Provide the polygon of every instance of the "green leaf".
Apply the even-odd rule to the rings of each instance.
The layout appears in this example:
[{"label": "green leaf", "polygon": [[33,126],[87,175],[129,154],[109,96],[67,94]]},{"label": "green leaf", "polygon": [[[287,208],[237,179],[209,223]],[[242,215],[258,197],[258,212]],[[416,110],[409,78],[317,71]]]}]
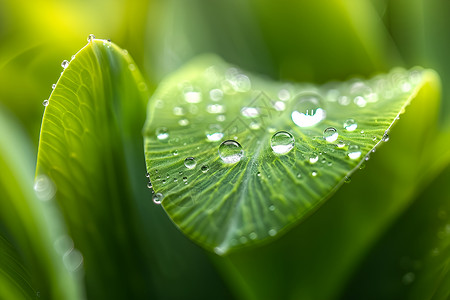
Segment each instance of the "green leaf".
[{"label": "green leaf", "polygon": [[143,178],[143,156],[135,155],[142,152],[142,143],[139,138],[145,115],[145,107],[147,100],[147,87],[129,54],[109,41],[92,39],[89,43],[76,54],[70,62],[66,62],[66,67],[48,101],[42,124],[37,165],[37,174],[48,176],[54,183],[57,189],[55,196],[63,212],[76,246],[83,253],[85,265],[88,296],[94,298],[126,298],[132,295],[149,298],[152,288],[144,283],[149,280],[150,272],[143,246],[138,238],[141,225],[135,199],[145,185],[145,180],[132,180],[134,175]]},{"label": "green leaf", "polygon": [[0,106],[0,170],[0,235],[0,299],[34,299],[38,296],[48,299],[84,299],[84,287],[81,276],[83,271],[79,251],[74,248],[58,209],[52,197],[53,186],[47,178],[39,177],[33,188],[34,165],[31,145],[17,125],[7,114]]},{"label": "green leaf", "polygon": [[[409,71],[399,70],[368,80],[357,79],[318,86],[310,84],[278,83],[247,74],[215,57],[206,56],[195,60],[165,80],[154,94],[150,103],[145,128],[145,152],[148,170],[155,192],[154,202],[162,201],[163,207],[178,227],[192,239],[206,248],[220,254],[265,241],[284,232],[315,210],[353,173],[388,136],[389,129],[403,112],[425,81],[435,79],[434,72],[417,69]],[[230,148],[228,140],[239,143],[242,149],[236,148],[230,157],[225,155],[224,148]],[[309,109],[314,109],[313,116],[302,114]],[[316,97],[309,102],[304,97]],[[291,135],[295,142],[288,141]]]}]

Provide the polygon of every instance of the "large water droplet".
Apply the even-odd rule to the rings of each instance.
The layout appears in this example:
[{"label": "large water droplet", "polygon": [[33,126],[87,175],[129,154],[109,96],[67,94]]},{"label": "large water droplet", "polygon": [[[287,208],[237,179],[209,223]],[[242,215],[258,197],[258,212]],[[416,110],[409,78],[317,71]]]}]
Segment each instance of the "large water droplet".
[{"label": "large water droplet", "polygon": [[357,126],[358,126],[355,120],[353,119],[348,119],[343,123],[343,127],[348,131],[352,131],[356,130]]},{"label": "large water droplet", "polygon": [[244,154],[244,152],[241,145],[236,141],[232,140],[226,140],[220,144],[218,151],[219,155],[223,162],[229,164],[233,164],[239,162],[242,158]]},{"label": "large water droplet", "polygon": [[324,120],[326,116],[326,112],[324,108],[324,102],[321,96],[317,94],[313,93],[299,94],[294,100],[295,102],[293,111],[291,115],[292,120],[297,126],[302,127],[309,127],[314,126]]},{"label": "large water droplet", "polygon": [[359,146],[357,145],[350,145],[348,149],[348,153],[347,154],[349,158],[354,159],[358,159],[361,155],[361,151]]},{"label": "large water droplet", "polygon": [[185,159],[184,164],[187,167],[185,168],[191,169],[195,168],[197,163],[196,162],[195,158],[193,157],[189,157]]},{"label": "large water droplet", "polygon": [[62,68],[66,69],[68,67],[69,63],[67,60],[63,60],[63,62],[61,64]]},{"label": "large water droplet", "polygon": [[214,142],[214,141],[218,141],[222,139],[224,134],[222,132],[222,128],[220,125],[216,124],[213,124],[209,126],[205,133],[208,140]]},{"label": "large water droplet", "polygon": [[331,143],[332,142],[336,141],[339,135],[336,128],[332,127],[329,127],[325,129],[323,133],[323,136],[326,141]]},{"label": "large water droplet", "polygon": [[270,142],[272,150],[277,154],[285,154],[292,150],[294,148],[295,142],[293,135],[286,131],[279,131],[273,135]]},{"label": "large water droplet", "polygon": [[159,140],[165,140],[169,137],[169,133],[167,128],[163,127],[159,127],[161,128],[156,129],[156,135]]},{"label": "large water droplet", "polygon": [[152,199],[155,204],[161,204],[162,201],[164,197],[163,198],[163,194],[159,193],[156,193],[153,197]]}]

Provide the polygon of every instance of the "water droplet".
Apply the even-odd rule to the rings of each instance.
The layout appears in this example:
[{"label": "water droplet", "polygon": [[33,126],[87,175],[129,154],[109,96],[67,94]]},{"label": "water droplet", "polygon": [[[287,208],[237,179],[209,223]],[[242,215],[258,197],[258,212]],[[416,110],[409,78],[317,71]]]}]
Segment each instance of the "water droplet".
[{"label": "water droplet", "polygon": [[215,246],[214,251],[217,255],[223,255],[225,252],[225,250],[219,247],[216,247]]},{"label": "water droplet", "polygon": [[178,151],[176,150],[175,150],[171,153],[175,156],[179,155],[178,154]]},{"label": "water droplet", "polygon": [[292,120],[297,126],[302,127],[309,127],[314,126],[324,120],[326,116],[326,112],[323,105],[324,101],[320,95],[313,93],[306,94],[302,94],[298,95],[295,99],[294,109],[291,115]]},{"label": "water droplet", "polygon": [[183,182],[187,183],[187,177],[183,177],[182,181],[183,179]]},{"label": "water droplet", "polygon": [[63,62],[61,64],[62,68],[66,69],[68,67],[69,63],[67,60],[63,60]]},{"label": "water droplet", "polygon": [[350,145],[348,149],[348,153],[347,154],[349,158],[354,159],[358,159],[361,155],[361,151],[359,146],[357,145]]},{"label": "water droplet", "polygon": [[42,106],[46,106],[44,107],[48,106],[49,102],[48,100],[44,100],[42,104],[44,105]]},{"label": "water droplet", "polygon": [[339,140],[336,145],[337,145],[338,148],[342,148],[345,147],[346,144],[345,143],[343,140]]},{"label": "water droplet", "polygon": [[212,89],[209,94],[211,99],[211,100],[216,101],[218,101],[222,100],[223,96],[223,91],[220,89]]},{"label": "water droplet", "polygon": [[222,132],[222,128],[220,125],[216,124],[211,124],[205,133],[208,140],[212,142],[218,141],[222,139],[224,134]]},{"label": "water droplet", "polygon": [[147,188],[152,189],[153,187],[152,188],[152,183],[150,182],[147,183]]},{"label": "water droplet", "polygon": [[389,136],[387,133],[385,133],[382,138],[383,143],[384,142],[388,142],[390,137]]},{"label": "water droplet", "polygon": [[274,205],[270,205],[269,208],[270,211],[275,211],[275,206]]},{"label": "water droplet", "polygon": [[241,115],[248,118],[254,118],[259,116],[259,110],[257,108],[251,107],[243,107],[241,110]]},{"label": "water droplet", "polygon": [[358,126],[355,120],[353,119],[348,119],[343,123],[343,127],[348,131],[352,131],[356,130],[357,126]]},{"label": "water droplet", "polygon": [[63,262],[65,266],[70,272],[74,272],[78,269],[80,268],[83,263],[83,257],[80,251],[76,249],[72,249],[71,251],[66,252],[63,256]]},{"label": "water droplet", "polygon": [[55,196],[56,192],[56,187],[53,183],[50,178],[44,175],[38,175],[35,180],[34,185],[34,190],[39,200],[44,201],[48,201],[52,199]]},{"label": "water droplet", "polygon": [[153,197],[152,199],[155,204],[161,204],[162,201],[164,197],[163,198],[163,194],[159,193],[156,193]]},{"label": "water droplet", "polygon": [[223,105],[217,104],[211,104],[207,106],[207,112],[213,114],[220,114],[225,112],[225,107]]},{"label": "water droplet", "polygon": [[209,171],[209,167],[207,165],[203,165],[201,168],[201,170],[204,174],[205,173]]},{"label": "water droplet", "polygon": [[412,283],[415,279],[415,274],[413,272],[409,272],[405,274],[404,275],[402,278],[402,282],[404,285],[408,285]]},{"label": "water droplet", "polygon": [[316,163],[319,159],[319,155],[318,157],[317,153],[312,153],[309,158],[309,162],[312,164]]},{"label": "water droplet", "polygon": [[298,173],[297,176],[297,178],[301,178],[302,177],[301,173]]},{"label": "water droplet", "polygon": [[94,40],[95,39],[95,35],[93,34],[89,34],[88,38],[87,36],[87,41],[90,42]]},{"label": "water droplet", "polygon": [[218,115],[216,118],[216,120],[220,122],[224,122],[226,118],[225,115]]},{"label": "water droplet", "polygon": [[274,106],[275,110],[280,111],[284,111],[286,107],[286,104],[285,103],[281,101],[278,101],[274,103]]},{"label": "water droplet", "polygon": [[377,137],[375,136],[373,136],[372,139],[373,141],[377,141]]},{"label": "water droplet", "polygon": [[179,125],[181,126],[185,126],[189,125],[189,120],[187,119],[180,119],[178,122]]},{"label": "water droplet", "polygon": [[354,98],[354,103],[359,107],[365,107],[367,104],[367,102],[365,98],[361,96],[358,96]]},{"label": "water droplet", "polygon": [[165,140],[169,137],[169,133],[167,128],[163,127],[161,127],[156,130],[156,135],[158,140]]},{"label": "water droplet", "polygon": [[234,76],[229,80],[234,90],[238,92],[246,92],[250,90],[251,88],[251,82],[248,76],[247,76],[243,74],[238,74]]},{"label": "water droplet", "polygon": [[318,172],[316,171],[312,171],[311,174],[311,176],[316,177],[318,174]]},{"label": "water droplet", "polygon": [[261,129],[259,128],[261,127],[260,124],[258,122],[251,122],[249,125],[250,129],[255,130]]},{"label": "water droplet", "polygon": [[197,163],[196,162],[195,158],[193,157],[189,157],[185,159],[184,164],[187,167],[185,168],[191,169],[195,168]]},{"label": "water droplet", "polygon": [[194,91],[186,91],[184,94],[184,98],[186,102],[191,103],[198,103],[202,101],[202,96],[201,92],[193,90]]},{"label": "water droplet", "polygon": [[286,89],[281,89],[278,93],[278,98],[283,101],[286,101],[290,99],[290,92]]},{"label": "water droplet", "polygon": [[224,163],[229,164],[233,164],[239,162],[242,158],[244,154],[244,150],[243,150],[241,145],[236,141],[232,140],[226,140],[220,144],[218,151],[220,157]]},{"label": "water droplet", "polygon": [[249,235],[249,237],[251,240],[255,240],[257,238],[257,234],[255,232],[251,232]]},{"label": "water droplet", "polygon": [[135,71],[136,67],[134,64],[129,64],[128,67],[130,71]]},{"label": "water droplet", "polygon": [[258,171],[256,175],[259,177],[261,176],[261,173],[259,172]]},{"label": "water droplet", "polygon": [[331,143],[332,142],[336,141],[339,135],[337,129],[333,127],[329,127],[325,129],[323,133],[323,136],[326,141]]},{"label": "water droplet", "polygon": [[52,84],[52,89],[55,89],[56,88],[56,84]]},{"label": "water droplet", "polygon": [[271,236],[275,236],[277,233],[278,232],[274,229],[270,229],[268,232],[269,235]]},{"label": "water droplet", "polygon": [[345,176],[344,181],[346,183],[350,183],[351,181],[351,177],[349,177]]},{"label": "water droplet", "polygon": [[173,108],[173,111],[174,115],[179,116],[181,116],[185,114],[185,112],[183,108],[181,107],[179,107],[177,106]]},{"label": "water droplet", "polygon": [[294,148],[295,142],[293,135],[286,131],[279,131],[273,135],[270,142],[271,147],[273,151],[277,154],[285,154],[292,150]]}]

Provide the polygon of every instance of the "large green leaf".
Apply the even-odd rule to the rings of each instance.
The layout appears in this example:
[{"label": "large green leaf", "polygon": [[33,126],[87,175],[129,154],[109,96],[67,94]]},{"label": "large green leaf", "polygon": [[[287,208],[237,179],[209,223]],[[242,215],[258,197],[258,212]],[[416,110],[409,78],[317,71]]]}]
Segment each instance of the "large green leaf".
[{"label": "large green leaf", "polygon": [[33,192],[34,161],[31,144],[25,139],[24,134],[0,106],[0,256],[0,299],[34,299],[40,296],[47,299],[84,299],[82,256],[76,248],[66,230],[53,196],[54,187],[47,177],[39,177],[35,183]]},{"label": "large green leaf", "polygon": [[178,227],[196,242],[219,254],[267,240],[283,232],[316,209],[370,156],[370,152],[388,138],[389,129],[403,112],[425,81],[435,79],[433,72],[416,69],[411,71],[399,70],[368,80],[356,79],[340,83],[330,83],[320,87],[309,84],[277,83],[245,73],[215,57],[207,56],[195,60],[165,80],[153,96],[150,102],[145,130],[145,150],[148,172],[155,191],[154,201],[158,203],[162,200],[163,207]]}]

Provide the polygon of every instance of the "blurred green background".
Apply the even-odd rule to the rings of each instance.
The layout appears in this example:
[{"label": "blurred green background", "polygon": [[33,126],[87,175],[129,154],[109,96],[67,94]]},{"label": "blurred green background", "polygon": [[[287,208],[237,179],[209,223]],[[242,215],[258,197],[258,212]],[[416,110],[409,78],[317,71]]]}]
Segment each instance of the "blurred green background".
[{"label": "blurred green background", "polygon": [[[437,243],[434,232],[446,232],[447,216],[436,218],[440,210],[450,214],[449,191],[445,189],[448,176],[448,130],[450,122],[450,60],[447,53],[450,46],[450,2],[442,0],[332,0],[324,1],[217,0],[81,1],[50,1],[0,0],[0,106],[11,118],[16,119],[31,142],[27,150],[31,157],[36,157],[40,126],[43,110],[42,101],[49,97],[52,85],[60,76],[62,60],[68,59],[87,43],[88,34],[111,40],[131,54],[153,90],[162,78],[196,55],[206,52],[213,52],[244,69],[275,79],[324,83],[330,80],[345,80],[356,76],[367,77],[400,66],[408,68],[418,65],[436,70],[442,81],[442,100],[439,115],[439,151],[430,151],[439,165],[422,177],[408,183],[418,185],[417,189],[404,194],[406,199],[372,235],[340,281],[316,282],[317,278],[326,277],[326,259],[313,273],[309,290],[322,289],[327,292],[305,294],[291,286],[301,285],[296,280],[308,281],[303,275],[298,277],[286,266],[266,269],[277,273],[276,288],[269,283],[270,276],[258,278],[257,273],[272,255],[278,255],[292,245],[287,241],[306,236],[312,232],[324,230],[327,214],[340,214],[343,210],[335,199],[361,196],[367,186],[362,182],[380,174],[363,175],[337,193],[324,213],[282,240],[274,243],[273,249],[263,247],[260,261],[251,253],[225,259],[218,258],[199,249],[178,232],[161,212],[152,214],[161,222],[161,234],[175,241],[164,244],[181,248],[161,254],[161,263],[153,273],[149,289],[158,290],[150,294],[157,299],[276,299],[321,299],[318,295],[346,299],[403,299],[412,294],[422,295],[408,283],[419,281],[404,274],[425,270],[423,257],[428,256],[433,243]],[[421,122],[434,117],[425,110],[415,121]],[[325,236],[324,245],[336,243],[339,237]],[[400,174],[409,172],[408,163],[402,165]],[[439,251],[448,257],[448,247]],[[449,273],[441,272],[444,283]],[[407,230],[420,224],[412,234]],[[448,258],[439,260],[448,267]],[[404,129],[405,133],[414,131],[414,127]],[[406,262],[398,266],[399,256]],[[442,300],[448,292],[442,291]],[[170,256],[177,251],[179,256]]]}]

